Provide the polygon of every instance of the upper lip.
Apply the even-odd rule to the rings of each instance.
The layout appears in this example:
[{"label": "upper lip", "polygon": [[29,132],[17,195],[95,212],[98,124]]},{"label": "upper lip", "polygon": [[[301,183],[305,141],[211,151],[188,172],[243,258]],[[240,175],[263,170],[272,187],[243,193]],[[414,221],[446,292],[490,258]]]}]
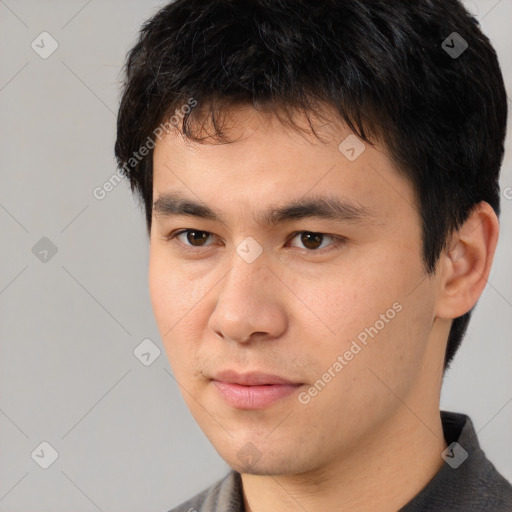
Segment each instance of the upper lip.
[{"label": "upper lip", "polygon": [[224,370],[217,373],[213,376],[213,380],[228,383],[250,386],[274,384],[283,384],[294,385],[299,384],[284,378],[277,375],[256,371],[244,373],[239,373],[233,370]]}]

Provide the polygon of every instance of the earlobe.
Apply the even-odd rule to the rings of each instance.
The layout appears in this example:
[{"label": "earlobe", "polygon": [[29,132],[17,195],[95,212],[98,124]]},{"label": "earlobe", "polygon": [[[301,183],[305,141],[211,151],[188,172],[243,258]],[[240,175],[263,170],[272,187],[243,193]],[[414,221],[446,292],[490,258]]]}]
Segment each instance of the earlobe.
[{"label": "earlobe", "polygon": [[437,302],[436,315],[441,318],[452,319],[462,315],[469,311],[476,303],[485,288],[489,275],[497,243],[499,232],[499,224],[496,214],[490,205],[484,201],[474,207],[468,218],[464,223],[452,236],[447,250],[443,252],[440,258],[440,264],[443,270],[441,274],[440,291]]}]

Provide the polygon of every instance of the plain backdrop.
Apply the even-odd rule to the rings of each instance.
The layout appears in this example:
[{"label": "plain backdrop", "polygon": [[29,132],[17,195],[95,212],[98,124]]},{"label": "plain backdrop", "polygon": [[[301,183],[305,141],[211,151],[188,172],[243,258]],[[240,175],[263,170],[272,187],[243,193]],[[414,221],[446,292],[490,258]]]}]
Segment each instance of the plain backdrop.
[{"label": "plain backdrop", "polygon": [[[163,350],[150,305],[147,282],[148,248],[142,213],[124,181],[99,200],[92,193],[117,173],[113,153],[122,66],[126,53],[134,43],[141,24],[165,3],[145,0],[0,0],[0,225],[2,235],[0,281],[0,512],[139,512],[165,512],[225,475],[229,469],[202,433],[185,406]],[[474,421],[483,449],[505,477],[512,481],[512,342],[512,286],[510,266],[512,259],[512,138],[509,130],[507,154],[502,171],[502,198],[501,235],[490,280],[478,304],[463,346],[445,379],[441,408],[468,414]],[[478,0],[467,3],[498,52],[510,96],[512,81],[512,0]],[[159,357],[146,367],[133,352],[143,342],[162,351]]]}]

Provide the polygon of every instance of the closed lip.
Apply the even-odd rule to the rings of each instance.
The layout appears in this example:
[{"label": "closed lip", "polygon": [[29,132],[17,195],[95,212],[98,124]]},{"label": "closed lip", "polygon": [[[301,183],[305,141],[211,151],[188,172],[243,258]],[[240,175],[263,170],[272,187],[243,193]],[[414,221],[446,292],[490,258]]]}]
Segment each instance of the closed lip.
[{"label": "closed lip", "polygon": [[302,383],[295,382],[277,375],[257,371],[242,373],[237,372],[233,370],[224,370],[215,374],[212,378],[213,380],[230,384],[245,385],[245,386],[278,385],[301,385]]}]

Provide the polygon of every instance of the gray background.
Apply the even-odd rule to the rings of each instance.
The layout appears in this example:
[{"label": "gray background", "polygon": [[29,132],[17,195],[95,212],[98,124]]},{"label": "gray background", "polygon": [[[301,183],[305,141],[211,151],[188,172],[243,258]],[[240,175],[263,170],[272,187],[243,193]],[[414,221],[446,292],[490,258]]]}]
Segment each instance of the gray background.
[{"label": "gray background", "polygon": [[[58,1],[0,0],[0,151],[1,159],[0,216],[2,262],[0,271],[0,512],[166,511],[225,475],[228,468],[196,425],[183,402],[164,353],[150,305],[147,283],[148,247],[142,213],[123,181],[100,201],[92,193],[116,173],[113,152],[121,67],[143,21],[165,4],[147,1]],[[511,364],[512,290],[509,265],[512,260],[512,137],[509,130],[506,159],[502,171],[503,206],[501,235],[489,283],[479,303],[462,348],[445,380],[441,407],[471,415],[484,449],[500,471],[512,481],[512,379]],[[466,3],[496,47],[511,97],[512,0],[478,0]],[[44,60],[30,45],[46,30],[60,45],[53,54]],[[146,338],[163,352],[147,367],[132,352]],[[52,454],[41,442],[47,441],[59,454],[48,470],[40,467]],[[58,249],[56,254],[42,252],[48,246],[45,236]],[[40,51],[51,49],[48,38]]]}]

